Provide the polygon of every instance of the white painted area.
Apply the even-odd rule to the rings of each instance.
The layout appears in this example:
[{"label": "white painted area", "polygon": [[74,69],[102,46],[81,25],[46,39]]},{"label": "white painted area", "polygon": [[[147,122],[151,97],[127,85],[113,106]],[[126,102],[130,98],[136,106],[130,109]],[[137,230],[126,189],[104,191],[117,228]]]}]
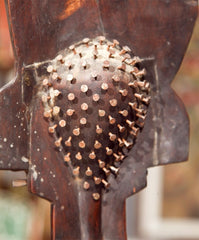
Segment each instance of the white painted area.
[{"label": "white painted area", "polygon": [[21,160],[26,163],[27,162],[29,162],[29,159],[24,156],[22,156]]},{"label": "white painted area", "polygon": [[34,166],[31,166],[32,174],[34,180],[36,181],[38,176],[38,174],[36,170],[36,165],[32,165]]}]

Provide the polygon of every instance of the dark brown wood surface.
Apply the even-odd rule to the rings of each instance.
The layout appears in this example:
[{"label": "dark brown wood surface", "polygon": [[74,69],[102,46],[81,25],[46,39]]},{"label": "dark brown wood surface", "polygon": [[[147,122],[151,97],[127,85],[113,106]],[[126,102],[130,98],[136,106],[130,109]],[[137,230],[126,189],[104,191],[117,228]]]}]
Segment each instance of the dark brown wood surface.
[{"label": "dark brown wood surface", "polygon": [[[146,169],[151,166],[183,161],[187,159],[188,151],[188,139],[189,133],[187,116],[183,105],[169,85],[178,70],[191,36],[197,14],[197,0],[154,0],[114,1],[110,0],[90,1],[55,0],[48,1],[6,0],[11,34],[16,60],[16,79],[1,90],[0,101],[0,110],[1,130],[0,169],[18,170],[23,169],[28,171],[28,187],[31,192],[52,202],[52,239],[60,240],[71,239],[111,239],[118,240],[126,238],[125,221],[125,199],[129,196],[146,186]],[[147,78],[150,82],[152,87],[152,99],[145,127],[139,137],[135,146],[130,152],[129,156],[122,165],[120,173],[117,178],[110,177],[111,188],[109,192],[103,194],[101,201],[95,202],[79,188],[78,184],[71,177],[69,173],[59,160],[60,155],[49,147],[52,140],[45,130],[47,122],[42,121],[42,109],[39,101],[34,96],[33,88],[25,89],[22,80],[27,77],[22,71],[23,67],[30,64],[54,58],[59,51],[80,40],[85,37],[93,38],[99,35],[105,35],[109,40],[116,39],[123,45],[127,45],[132,48],[134,53],[144,59],[144,64],[147,70]]]}]

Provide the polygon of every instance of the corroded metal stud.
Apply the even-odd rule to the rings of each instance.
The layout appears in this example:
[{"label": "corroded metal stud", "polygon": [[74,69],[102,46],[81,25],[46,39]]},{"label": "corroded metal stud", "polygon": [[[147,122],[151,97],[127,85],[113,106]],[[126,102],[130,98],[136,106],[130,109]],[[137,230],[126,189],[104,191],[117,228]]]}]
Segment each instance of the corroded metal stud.
[{"label": "corroded metal stud", "polygon": [[96,200],[96,201],[100,199],[100,194],[98,193],[93,193],[92,195],[94,200]]},{"label": "corroded metal stud", "polygon": [[72,67],[72,63],[70,62],[65,62],[65,66],[68,67],[69,71]]},{"label": "corroded metal stud", "polygon": [[70,152],[68,153],[64,156],[64,161],[67,162],[68,162],[72,159],[70,157],[71,153]]},{"label": "corroded metal stud", "polygon": [[111,124],[115,124],[116,120],[116,119],[109,115],[108,117],[109,119],[109,123]]},{"label": "corroded metal stud", "polygon": [[49,127],[48,129],[49,133],[54,133],[57,126],[57,124],[53,124],[55,125]]},{"label": "corroded metal stud", "polygon": [[128,103],[130,107],[131,106],[132,109],[135,110],[137,106],[137,103],[133,102],[134,103],[130,102]]},{"label": "corroded metal stud", "polygon": [[44,95],[42,95],[42,101],[43,103],[47,103],[50,98],[50,96]]},{"label": "corroded metal stud", "polygon": [[134,65],[141,62],[141,59],[139,57],[135,56],[132,58],[131,64],[130,62],[130,65]]},{"label": "corroded metal stud", "polygon": [[60,147],[61,145],[62,137],[58,137],[60,138],[55,141],[55,145],[56,147]]},{"label": "corroded metal stud", "polygon": [[73,128],[73,133],[75,136],[79,136],[80,134],[80,128],[75,128],[74,130]]},{"label": "corroded metal stud", "polygon": [[88,190],[90,187],[90,185],[86,180],[83,184],[83,188],[86,190]]},{"label": "corroded metal stud", "polygon": [[59,126],[61,127],[65,127],[66,125],[66,121],[62,119],[62,120],[59,121]]},{"label": "corroded metal stud", "polygon": [[134,88],[138,87],[137,82],[138,81],[132,81],[134,82],[130,82],[129,81],[128,86]]},{"label": "corroded metal stud", "polygon": [[47,72],[50,73],[54,71],[52,70],[54,70],[52,65],[49,65],[47,68]]},{"label": "corroded metal stud", "polygon": [[73,144],[71,144],[72,137],[70,135],[69,138],[65,141],[65,145],[69,147]]},{"label": "corroded metal stud", "polygon": [[117,99],[111,99],[109,102],[112,107],[118,106],[117,105]]},{"label": "corroded metal stud", "polygon": [[115,53],[115,51],[113,49],[110,49],[109,52],[109,58],[115,57],[113,56]]},{"label": "corroded metal stud", "polygon": [[119,111],[119,112],[122,116],[127,117],[128,115],[128,111],[126,110],[121,110],[123,111]]},{"label": "corroded metal stud", "polygon": [[92,176],[93,173],[91,169],[89,168],[91,167],[87,167],[87,170],[85,172],[86,176]]},{"label": "corroded metal stud", "polygon": [[101,129],[99,125],[96,125],[96,132],[97,134],[101,134],[102,132],[102,127]]},{"label": "corroded metal stud", "polygon": [[98,149],[102,147],[102,145],[99,141],[95,140],[94,147],[96,149]]},{"label": "corroded metal stud", "polygon": [[89,154],[89,158],[92,159],[92,160],[96,158],[96,155],[94,151],[93,151]]},{"label": "corroded metal stud", "polygon": [[119,45],[119,41],[118,41],[115,39],[114,38],[112,46],[113,48]]},{"label": "corroded metal stud", "polygon": [[119,147],[123,147],[124,145],[124,143],[121,138],[116,139],[118,140],[119,146]]},{"label": "corroded metal stud", "polygon": [[107,68],[107,70],[110,66],[110,62],[107,60],[106,59],[103,63],[103,68]]},{"label": "corroded metal stud", "polygon": [[63,56],[64,55],[59,54],[56,58],[56,60],[61,62],[63,64],[64,63]]},{"label": "corroded metal stud", "polygon": [[94,176],[93,178],[96,185],[99,185],[101,182],[101,178]]},{"label": "corroded metal stud", "polygon": [[55,91],[54,89],[54,96],[57,97],[62,94],[61,93],[60,91],[56,89]]},{"label": "corroded metal stud", "polygon": [[122,62],[125,62],[127,60],[131,58],[132,57],[128,54],[125,54],[123,57]]},{"label": "corroded metal stud", "polygon": [[69,48],[72,52],[73,50],[74,55],[75,54],[77,53],[75,47],[75,45],[71,45]]},{"label": "corroded metal stud", "polygon": [[119,90],[119,94],[120,92],[122,96],[127,96],[128,95],[128,91],[125,89],[121,89],[123,90]]},{"label": "corroded metal stud", "polygon": [[105,188],[109,188],[110,186],[110,182],[109,184],[106,180],[102,179],[102,183],[104,184]]},{"label": "corroded metal stud", "polygon": [[104,43],[105,39],[105,37],[103,36],[99,36],[99,39],[98,37],[100,44],[101,45]]},{"label": "corroded metal stud", "polygon": [[99,159],[98,160],[99,166],[100,168],[104,168],[106,164],[105,163],[105,162]]},{"label": "corroded metal stud", "polygon": [[136,72],[138,73],[134,73],[135,76],[137,77],[141,77],[145,75],[146,74],[146,70],[145,69],[141,69],[143,70]]},{"label": "corroded metal stud", "polygon": [[89,43],[90,39],[89,38],[85,38],[81,41],[88,47],[89,47]]},{"label": "corroded metal stud", "polygon": [[123,63],[118,67],[118,70],[125,71],[126,69],[126,65],[127,64]]},{"label": "corroded metal stud", "polygon": [[80,124],[85,125],[86,125],[87,121],[87,119],[85,118],[81,118],[80,120]]},{"label": "corroded metal stud", "polygon": [[73,170],[73,175],[75,176],[79,176],[80,168],[79,166],[74,169]]},{"label": "corroded metal stud", "polygon": [[120,132],[124,132],[125,131],[125,127],[119,124],[117,126]]},{"label": "corroded metal stud", "polygon": [[120,157],[120,161],[122,161],[125,157],[125,155],[124,155],[120,152],[118,152],[118,153]]},{"label": "corroded metal stud", "polygon": [[58,78],[58,73],[54,72],[52,75],[52,79],[55,80],[59,79]]},{"label": "corroded metal stud", "polygon": [[119,168],[113,167],[115,166],[111,166],[109,167],[112,172],[117,175],[118,175],[119,171]]},{"label": "corroded metal stud", "polygon": [[139,131],[136,132],[132,130],[131,132],[130,130],[130,134],[134,136],[134,137],[138,137],[137,136],[139,132]]},{"label": "corroded metal stud", "polygon": [[82,105],[81,103],[81,109],[84,111],[88,110],[88,104],[87,103],[83,103]]},{"label": "corroded metal stud", "polygon": [[108,88],[108,84],[106,83],[102,83],[101,88],[103,90],[107,90]]},{"label": "corroded metal stud", "polygon": [[134,120],[133,122],[127,119],[126,122],[129,126],[131,129],[135,124]]},{"label": "corroded metal stud", "polygon": [[134,95],[137,99],[141,100],[145,97],[144,96],[143,94],[135,93]]},{"label": "corroded metal stud", "polygon": [[112,78],[113,81],[117,83],[118,82],[120,81],[120,77],[117,75],[113,75]]},{"label": "corroded metal stud", "polygon": [[108,147],[106,147],[106,154],[109,155],[109,156],[113,154],[113,150]]},{"label": "corroded metal stud", "polygon": [[133,131],[130,132],[132,135],[137,136],[140,130],[139,128],[133,127],[132,128]]},{"label": "corroded metal stud", "polygon": [[88,68],[87,67],[87,61],[85,60],[83,60],[81,64],[84,69]]},{"label": "corroded metal stud", "polygon": [[138,113],[136,113],[136,115],[137,117],[143,119],[141,120],[145,120],[146,116],[147,115],[142,115]]},{"label": "corroded metal stud", "polygon": [[73,93],[69,93],[68,96],[67,96],[69,101],[73,101],[75,98],[75,94]]},{"label": "corroded metal stud", "polygon": [[100,117],[104,117],[106,113],[104,110],[99,109],[98,112],[98,113]]},{"label": "corroded metal stud", "polygon": [[115,141],[117,137],[116,135],[110,132],[109,133],[109,138],[111,141]]},{"label": "corroded metal stud", "polygon": [[82,156],[80,152],[78,152],[75,156],[76,159],[78,160],[82,160]]},{"label": "corroded metal stud", "polygon": [[138,99],[146,103],[147,104],[149,104],[150,98],[151,97],[144,97],[144,95],[142,94],[135,93],[134,96]]},{"label": "corroded metal stud", "polygon": [[68,116],[72,116],[74,114],[75,110],[73,109],[68,109],[66,112],[66,113]]},{"label": "corroded metal stud", "polygon": [[95,49],[93,52],[93,58],[96,59],[97,59],[98,53],[99,52]]},{"label": "corroded metal stud", "polygon": [[107,176],[109,176],[111,172],[109,172],[111,171],[106,168],[104,166],[102,169],[106,175]]},{"label": "corroded metal stud", "polygon": [[57,116],[58,115],[60,111],[60,107],[56,106],[53,107],[53,113],[52,111],[53,115],[53,116]]},{"label": "corroded metal stud", "polygon": [[42,85],[44,86],[48,86],[49,84],[49,80],[45,78],[44,80],[43,78]]},{"label": "corroded metal stud", "polygon": [[81,85],[81,91],[85,93],[88,91],[88,86],[84,84],[85,85]]},{"label": "corroded metal stud", "polygon": [[67,75],[66,79],[67,81],[72,82],[74,78],[73,74],[71,73]]},{"label": "corroded metal stud", "polygon": [[94,94],[93,97],[93,101],[98,102],[100,98],[99,94]]},{"label": "corroded metal stud", "polygon": [[122,139],[124,143],[125,147],[129,149],[130,148],[134,145],[133,144],[132,142],[129,142],[124,139]]},{"label": "corroded metal stud", "polygon": [[137,108],[137,103],[130,103],[129,101],[129,104],[133,110],[134,110],[139,113],[143,113],[144,111],[144,109],[141,109]]},{"label": "corroded metal stud", "polygon": [[81,148],[85,148],[86,145],[84,141],[83,140],[79,142],[79,147]]},{"label": "corroded metal stud", "polygon": [[[121,160],[121,156],[116,154],[117,153],[113,153],[114,158],[115,156],[115,161],[118,162]],[[123,144],[124,144],[124,143],[123,142]]]},{"label": "corroded metal stud", "polygon": [[124,46],[120,52],[119,55],[122,55],[126,53],[131,52],[131,50],[128,46]]},{"label": "corroded metal stud", "polygon": [[95,79],[96,81],[97,79],[97,77],[98,75],[96,71],[94,71],[91,73],[91,77]]}]

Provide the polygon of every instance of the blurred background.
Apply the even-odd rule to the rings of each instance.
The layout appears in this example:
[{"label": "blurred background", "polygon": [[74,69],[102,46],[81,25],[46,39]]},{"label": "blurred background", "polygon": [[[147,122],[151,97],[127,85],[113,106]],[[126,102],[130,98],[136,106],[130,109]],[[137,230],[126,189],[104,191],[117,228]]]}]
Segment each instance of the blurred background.
[{"label": "blurred background", "polygon": [[[148,187],[136,196],[132,197],[127,200],[127,227],[129,240],[141,239],[152,240],[158,239],[179,240],[186,240],[199,239],[199,149],[198,145],[199,141],[199,132],[198,128],[199,124],[199,21],[198,19],[192,38],[182,65],[172,85],[184,103],[190,118],[190,125],[191,129],[190,138],[190,153],[188,162],[150,169],[148,179]],[[0,171],[0,240],[50,240],[50,203],[44,200],[39,199],[28,193],[26,187],[18,188],[12,188],[12,180],[17,179],[22,179],[26,176],[24,172]],[[13,69],[14,60],[13,56],[4,4],[4,0],[0,0],[0,86],[4,85],[14,76]]]}]

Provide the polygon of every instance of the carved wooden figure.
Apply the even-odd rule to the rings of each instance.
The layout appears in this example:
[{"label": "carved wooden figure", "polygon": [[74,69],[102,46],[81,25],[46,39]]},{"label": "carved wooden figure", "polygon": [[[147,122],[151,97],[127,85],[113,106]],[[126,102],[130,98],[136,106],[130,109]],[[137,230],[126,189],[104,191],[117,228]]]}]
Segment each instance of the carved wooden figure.
[{"label": "carved wooden figure", "polygon": [[52,240],[77,239],[110,239],[119,240],[126,239],[125,220],[125,199],[145,187],[147,168],[158,165],[186,161],[188,153],[188,119],[183,105],[169,85],[178,70],[191,36],[197,14],[197,0],[171,0],[98,1],[46,0],[48,1],[6,0],[11,35],[16,61],[16,78],[1,90],[0,99],[0,108],[1,130],[0,169],[23,170],[27,172],[27,184],[30,192],[52,202]]}]

